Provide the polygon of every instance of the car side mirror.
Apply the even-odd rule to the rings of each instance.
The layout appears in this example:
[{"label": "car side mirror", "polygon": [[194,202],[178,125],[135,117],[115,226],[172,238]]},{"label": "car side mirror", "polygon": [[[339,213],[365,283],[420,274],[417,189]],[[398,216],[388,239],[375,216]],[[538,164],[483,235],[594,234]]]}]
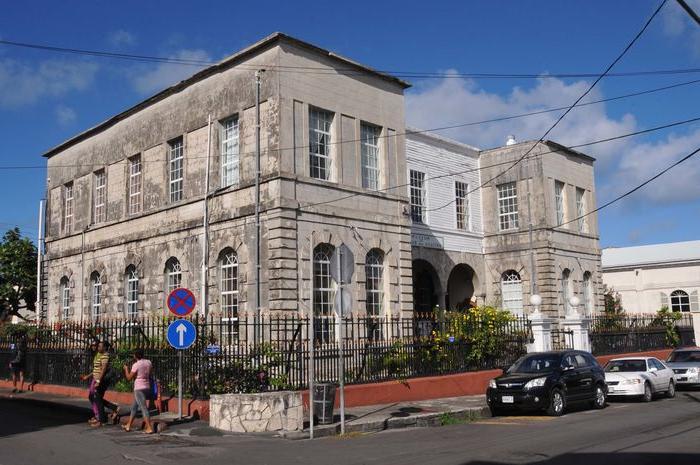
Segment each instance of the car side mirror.
[{"label": "car side mirror", "polygon": [[506,375],[508,371],[508,367],[503,367],[502,369],[501,367],[502,374],[505,375]]}]

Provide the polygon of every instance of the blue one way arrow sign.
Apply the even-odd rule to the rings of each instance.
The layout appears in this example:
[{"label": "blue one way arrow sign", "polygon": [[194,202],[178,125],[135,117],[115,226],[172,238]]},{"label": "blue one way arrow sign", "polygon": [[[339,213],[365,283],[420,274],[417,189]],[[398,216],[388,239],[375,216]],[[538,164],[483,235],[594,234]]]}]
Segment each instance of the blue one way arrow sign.
[{"label": "blue one way arrow sign", "polygon": [[190,321],[182,319],[179,319],[172,322],[168,327],[167,336],[168,341],[173,348],[178,349],[187,349],[195,342],[197,334],[196,333],[196,329]]}]

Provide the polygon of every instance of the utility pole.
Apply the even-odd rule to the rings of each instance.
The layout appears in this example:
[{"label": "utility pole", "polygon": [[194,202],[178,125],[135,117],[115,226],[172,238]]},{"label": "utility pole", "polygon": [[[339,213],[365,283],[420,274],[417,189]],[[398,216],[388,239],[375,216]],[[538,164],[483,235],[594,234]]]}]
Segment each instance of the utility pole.
[{"label": "utility pole", "polygon": [[38,232],[37,245],[37,251],[36,290],[35,315],[35,324],[38,326],[43,318],[42,313],[41,284],[43,249],[43,227],[45,199],[42,199],[39,204]]},{"label": "utility pole", "polygon": [[255,129],[256,139],[255,143],[256,151],[255,195],[255,234],[256,246],[255,255],[256,289],[255,293],[256,297],[256,306],[254,334],[254,340],[258,343],[262,342],[261,339],[262,334],[261,321],[261,239],[260,212],[260,189],[261,167],[261,132],[260,109],[261,77],[265,69],[260,69],[255,72],[255,78],[256,100],[255,104],[256,120]]},{"label": "utility pole", "polygon": [[211,132],[212,128],[211,121],[211,114],[209,114],[208,119],[207,161],[206,163],[203,206],[203,230],[202,253],[201,284],[201,301],[203,316],[204,314],[205,322],[208,315],[208,271],[209,259],[208,255],[209,251],[208,243],[209,239],[208,196],[209,198],[210,182],[211,143]]}]

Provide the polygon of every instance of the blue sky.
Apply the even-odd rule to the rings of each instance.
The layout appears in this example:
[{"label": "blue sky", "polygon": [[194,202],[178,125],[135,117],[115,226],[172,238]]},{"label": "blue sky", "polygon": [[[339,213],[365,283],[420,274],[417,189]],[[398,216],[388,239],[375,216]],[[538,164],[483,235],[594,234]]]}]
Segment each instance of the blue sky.
[{"label": "blue sky", "polygon": [[[167,2],[119,1],[12,2],[4,5],[0,25],[0,39],[148,55],[217,60],[275,31],[285,32],[381,70],[476,73],[593,73],[602,71],[631,39],[658,4],[659,0],[595,1],[434,1],[427,7],[425,2],[401,1],[336,3],[318,1],[216,2],[197,3],[172,0]],[[0,196],[0,229],[17,224],[30,236],[36,236],[37,208],[45,180],[44,168],[2,169],[8,166],[44,166],[43,151],[194,72],[194,68],[74,56],[0,46]],[[582,79],[501,80],[441,79],[409,79],[415,86],[407,93],[407,121],[414,126],[429,128],[571,104],[590,82]],[[629,199],[601,213],[600,228],[602,246],[618,246],[700,239],[700,156]],[[570,145],[700,116],[700,83],[668,91],[574,110],[549,138]],[[700,145],[700,123],[592,147],[582,150],[597,157],[598,202],[602,203]],[[647,32],[613,71],[700,68],[700,29],[689,20],[674,1],[669,1]],[[550,126],[557,114],[541,116],[450,131],[441,134],[484,148],[501,145],[509,133],[521,140],[537,138]],[[700,73],[685,75],[605,78],[590,99],[604,98],[700,78]],[[700,0],[689,2],[700,11]]]}]

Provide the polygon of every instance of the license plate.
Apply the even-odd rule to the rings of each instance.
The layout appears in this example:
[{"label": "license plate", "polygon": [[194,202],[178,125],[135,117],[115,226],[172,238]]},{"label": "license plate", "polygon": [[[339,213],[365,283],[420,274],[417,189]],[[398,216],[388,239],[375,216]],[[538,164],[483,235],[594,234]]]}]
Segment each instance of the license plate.
[{"label": "license plate", "polygon": [[514,397],[512,396],[504,396],[506,395],[502,396],[502,403],[514,403]]},{"label": "license plate", "polygon": [[677,380],[680,381],[687,381],[688,378],[686,377],[677,377]]}]

